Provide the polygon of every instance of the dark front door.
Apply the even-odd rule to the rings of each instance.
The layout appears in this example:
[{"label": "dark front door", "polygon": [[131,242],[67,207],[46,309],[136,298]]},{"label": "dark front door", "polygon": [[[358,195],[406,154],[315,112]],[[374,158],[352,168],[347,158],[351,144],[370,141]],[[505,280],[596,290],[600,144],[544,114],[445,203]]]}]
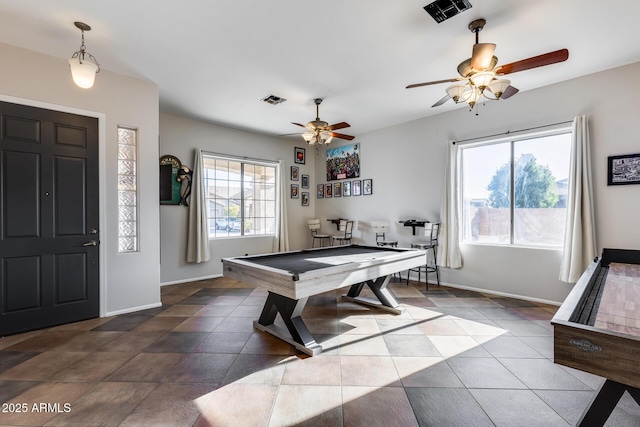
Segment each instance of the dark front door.
[{"label": "dark front door", "polygon": [[99,240],[98,225],[99,199],[98,176],[98,119],[16,104],[0,102],[0,336],[86,319],[99,316]]}]

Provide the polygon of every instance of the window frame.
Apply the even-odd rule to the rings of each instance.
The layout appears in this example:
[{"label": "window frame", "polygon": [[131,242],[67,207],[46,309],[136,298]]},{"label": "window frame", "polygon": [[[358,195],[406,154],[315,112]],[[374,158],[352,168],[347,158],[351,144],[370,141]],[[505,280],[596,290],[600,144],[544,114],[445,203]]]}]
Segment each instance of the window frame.
[{"label": "window frame", "polygon": [[[216,199],[209,197],[207,179],[205,176],[205,203],[207,211],[207,231],[209,240],[263,237],[272,237],[276,235],[275,227],[273,233],[263,234],[245,234],[245,221],[251,217],[246,216],[244,206],[245,200],[245,166],[248,165],[270,167],[274,169],[274,186],[275,196],[273,201],[275,205],[274,220],[277,224],[277,218],[279,214],[279,201],[281,196],[280,185],[280,164],[276,161],[223,154],[203,151],[203,156],[204,160],[211,159],[240,163],[240,186],[241,190],[240,205],[240,231],[239,235],[229,235],[227,230],[227,235],[222,235],[218,236],[211,232],[212,226],[210,220],[215,220],[215,214],[212,218],[209,208],[210,200]],[[203,173],[208,169],[205,165]],[[214,178],[210,181],[216,181]]]},{"label": "window frame", "polygon": [[462,228],[459,234],[459,245],[474,245],[504,247],[525,248],[547,250],[562,250],[563,244],[529,244],[515,241],[515,190],[515,146],[517,142],[561,135],[567,135],[571,138],[572,130],[571,124],[562,124],[549,126],[544,130],[531,131],[530,129],[522,131],[519,135],[513,135],[508,132],[502,136],[495,135],[484,138],[477,138],[466,140],[470,142],[458,142],[459,146],[458,159],[457,157],[459,175],[458,208],[458,222],[464,229],[465,225],[464,202],[464,150],[485,146],[509,143],[510,194],[509,213],[509,241],[505,243],[501,242],[475,241],[466,239]]}]

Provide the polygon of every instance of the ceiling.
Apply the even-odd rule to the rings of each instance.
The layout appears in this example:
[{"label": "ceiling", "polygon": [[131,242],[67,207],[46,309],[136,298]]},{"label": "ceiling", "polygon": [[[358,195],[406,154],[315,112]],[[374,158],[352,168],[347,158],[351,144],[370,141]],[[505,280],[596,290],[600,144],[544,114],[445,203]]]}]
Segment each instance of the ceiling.
[{"label": "ceiling", "polygon": [[[323,98],[319,118],[330,123],[348,121],[352,127],[339,131],[355,135],[458,108],[452,101],[438,108],[429,107],[445,95],[446,84],[405,90],[407,84],[457,77],[457,64],[470,56],[475,37],[467,28],[469,21],[484,17],[488,23],[480,35],[480,42],[495,43],[500,65],[566,47],[571,54],[566,62],[510,75],[512,85],[524,91],[611,68],[640,61],[640,48],[636,29],[640,3],[634,0],[535,0],[469,0],[474,7],[438,25],[422,8],[433,0],[406,0],[398,3],[387,0],[332,0],[316,1],[294,0],[184,0],[180,1],[134,0],[0,0],[0,42],[67,59],[80,47],[80,32],[72,23],[81,20],[93,28],[85,34],[86,50],[95,56],[105,70],[155,82],[159,87],[161,111],[269,135],[282,135],[301,130],[289,122],[305,123],[315,118],[314,98]],[[280,105],[270,105],[260,100],[270,94],[288,99]]]}]

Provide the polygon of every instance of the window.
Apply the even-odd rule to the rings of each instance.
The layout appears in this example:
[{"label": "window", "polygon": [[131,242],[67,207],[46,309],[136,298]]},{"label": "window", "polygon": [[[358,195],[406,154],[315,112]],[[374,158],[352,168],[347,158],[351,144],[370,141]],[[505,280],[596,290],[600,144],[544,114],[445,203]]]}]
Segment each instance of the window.
[{"label": "window", "polygon": [[138,239],[137,202],[138,198],[137,189],[137,130],[123,127],[118,127],[118,223],[119,227],[118,242],[118,252],[122,253],[138,251]]},{"label": "window", "polygon": [[523,136],[517,139],[485,142],[481,144],[469,144],[461,146],[461,185],[462,237],[464,242],[470,242],[559,247],[563,245],[569,172],[571,133],[567,130],[541,136]]},{"label": "window", "polygon": [[271,235],[275,234],[276,212],[277,164],[272,162],[262,161],[251,161],[216,155],[204,155],[204,174],[210,238],[258,235]]}]

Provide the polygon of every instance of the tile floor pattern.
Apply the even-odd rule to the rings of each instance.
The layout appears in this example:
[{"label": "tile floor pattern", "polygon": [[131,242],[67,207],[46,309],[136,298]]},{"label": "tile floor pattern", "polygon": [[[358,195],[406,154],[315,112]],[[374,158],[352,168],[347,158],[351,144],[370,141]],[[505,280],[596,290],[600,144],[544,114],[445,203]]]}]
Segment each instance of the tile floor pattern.
[{"label": "tile floor pattern", "polygon": [[[252,321],[258,317],[267,292],[224,278],[162,287],[162,308],[107,318],[96,319],[0,339],[0,426],[286,426],[559,426],[574,425],[603,379],[553,363],[551,318],[556,307],[444,287],[397,283],[390,286],[406,308],[405,314],[393,315],[340,300],[341,290],[310,298],[303,317],[325,352],[313,358],[301,355],[289,345],[252,327]],[[626,392],[606,425],[617,426],[640,426],[640,409]],[[26,412],[16,412],[19,404],[26,404]]]}]

